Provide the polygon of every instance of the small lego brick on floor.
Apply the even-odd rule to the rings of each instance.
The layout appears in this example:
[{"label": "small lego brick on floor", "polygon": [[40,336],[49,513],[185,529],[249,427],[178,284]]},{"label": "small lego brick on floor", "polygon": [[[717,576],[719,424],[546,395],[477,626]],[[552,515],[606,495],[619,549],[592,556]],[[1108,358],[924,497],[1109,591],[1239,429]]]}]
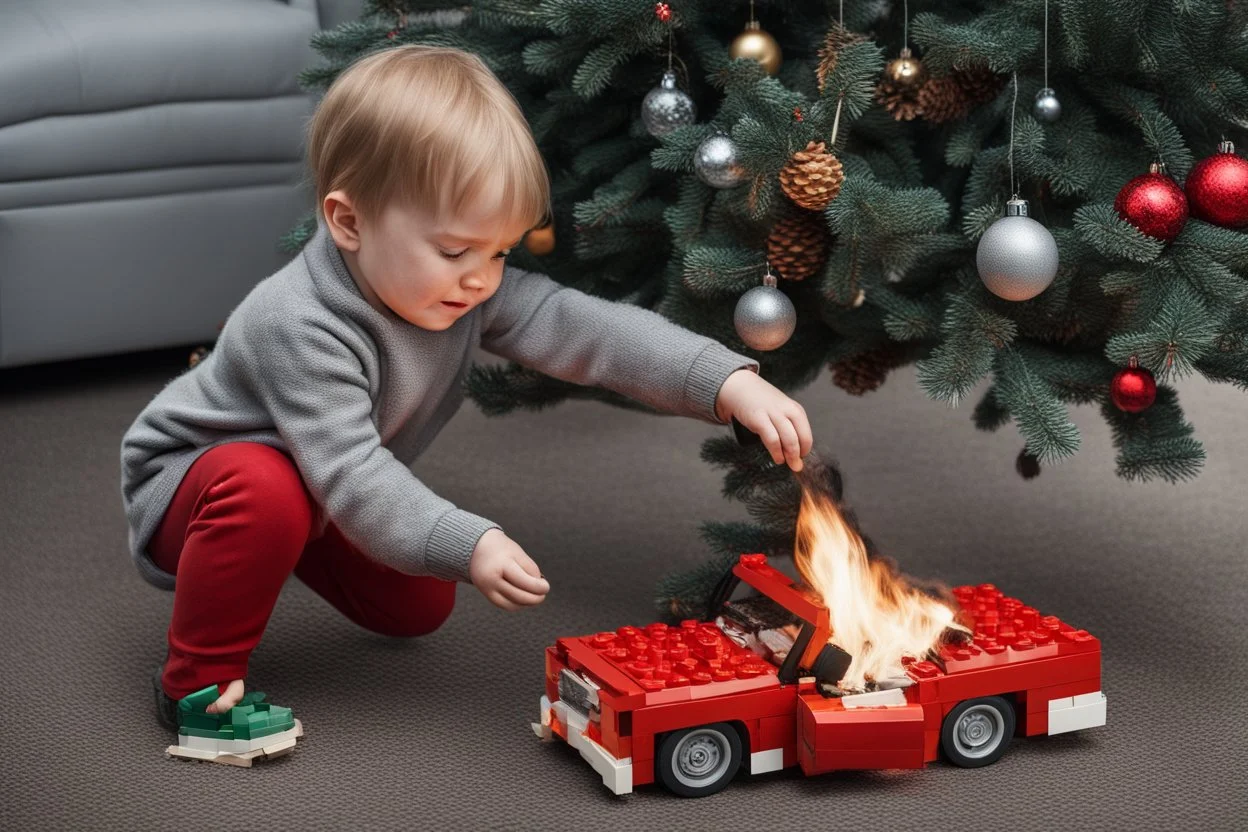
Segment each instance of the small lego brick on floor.
[{"label": "small lego brick on floor", "polygon": [[185,697],[178,702],[178,743],[167,747],[166,752],[170,757],[200,760],[247,767],[257,758],[270,759],[289,753],[303,734],[302,723],[293,717],[289,708],[271,705],[260,691],[247,693],[239,703],[224,713],[210,714],[205,710],[218,696],[217,685],[212,685]]},{"label": "small lego brick on floor", "polygon": [[184,759],[200,760],[245,767],[250,767],[256,758],[271,759],[287,754],[294,749],[298,738],[304,736],[301,721],[296,717],[294,727],[278,734],[265,737],[266,745],[243,752],[223,750],[216,746],[210,747],[208,745],[221,742],[209,738],[184,735],[179,735],[180,740],[186,744],[168,746],[166,752],[169,756]]}]

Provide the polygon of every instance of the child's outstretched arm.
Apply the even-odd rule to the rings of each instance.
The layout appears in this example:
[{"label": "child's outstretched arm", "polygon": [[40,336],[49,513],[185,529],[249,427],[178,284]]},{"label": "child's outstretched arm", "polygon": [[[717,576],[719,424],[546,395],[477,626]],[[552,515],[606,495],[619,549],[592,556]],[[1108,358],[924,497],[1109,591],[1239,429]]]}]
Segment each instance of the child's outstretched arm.
[{"label": "child's outstretched arm", "polygon": [[559,284],[547,276],[507,266],[499,289],[483,306],[481,348],[566,381],[610,389],[664,412],[727,424],[716,409],[716,397],[727,378],[741,368],[757,373],[759,362],[730,350],[717,341],[686,329],[649,310],[628,304],[608,301]]}]

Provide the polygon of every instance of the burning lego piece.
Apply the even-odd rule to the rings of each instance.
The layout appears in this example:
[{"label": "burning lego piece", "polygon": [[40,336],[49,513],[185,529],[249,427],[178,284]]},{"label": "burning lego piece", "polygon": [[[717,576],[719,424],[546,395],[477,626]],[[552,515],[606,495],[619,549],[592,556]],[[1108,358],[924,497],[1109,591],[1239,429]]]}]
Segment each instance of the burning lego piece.
[{"label": "burning lego piece", "polygon": [[885,559],[868,557],[865,542],[844,516],[830,487],[818,475],[820,466],[816,464],[809,469],[814,473],[802,478],[802,496],[797,522],[795,562],[801,578],[830,612],[831,635],[828,640],[853,658],[837,686],[843,691],[870,691],[879,681],[905,677],[903,659],[923,659],[939,647],[948,632],[968,637],[971,632],[955,620],[959,609],[952,597],[937,597],[914,584]]}]

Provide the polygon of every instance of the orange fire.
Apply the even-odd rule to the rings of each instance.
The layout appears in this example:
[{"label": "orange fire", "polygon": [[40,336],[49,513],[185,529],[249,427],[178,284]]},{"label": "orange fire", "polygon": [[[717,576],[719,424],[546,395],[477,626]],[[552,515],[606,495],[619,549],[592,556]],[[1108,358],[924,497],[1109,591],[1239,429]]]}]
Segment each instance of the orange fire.
[{"label": "orange fire", "polygon": [[818,489],[803,488],[797,524],[795,563],[802,580],[817,593],[830,613],[831,633],[829,641],[849,653],[853,659],[839,686],[844,689],[862,690],[868,682],[903,677],[902,657],[922,658],[938,643],[945,629],[966,630],[954,622],[956,612],[953,603],[940,600],[915,587],[886,560],[868,560],[864,540],[850,527],[833,499]]}]

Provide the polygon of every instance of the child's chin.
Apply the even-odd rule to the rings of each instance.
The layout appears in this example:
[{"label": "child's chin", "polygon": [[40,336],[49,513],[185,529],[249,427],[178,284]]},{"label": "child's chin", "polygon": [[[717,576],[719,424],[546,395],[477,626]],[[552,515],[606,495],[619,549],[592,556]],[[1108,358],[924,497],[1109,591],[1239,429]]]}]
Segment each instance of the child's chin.
[{"label": "child's chin", "polygon": [[431,315],[420,315],[404,318],[410,323],[422,329],[430,331],[443,331],[451,327],[457,322],[458,318],[453,318],[439,317]]}]

